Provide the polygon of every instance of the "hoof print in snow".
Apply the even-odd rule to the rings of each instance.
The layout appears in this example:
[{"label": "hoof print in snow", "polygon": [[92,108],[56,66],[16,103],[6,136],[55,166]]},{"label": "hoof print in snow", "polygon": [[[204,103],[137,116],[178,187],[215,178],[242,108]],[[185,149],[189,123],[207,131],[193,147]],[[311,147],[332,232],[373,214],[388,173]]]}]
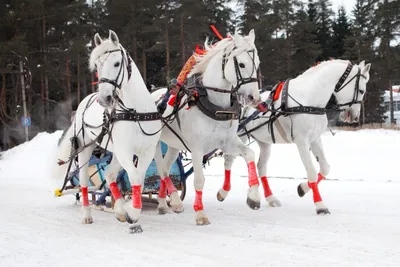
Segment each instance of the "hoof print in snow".
[{"label": "hoof print in snow", "polygon": [[324,209],[319,209],[316,211],[318,215],[324,215],[331,214],[329,210],[326,208]]},{"label": "hoof print in snow", "polygon": [[143,229],[142,229],[141,225],[133,225],[135,226],[131,226],[130,229],[130,233],[133,234],[143,233]]}]

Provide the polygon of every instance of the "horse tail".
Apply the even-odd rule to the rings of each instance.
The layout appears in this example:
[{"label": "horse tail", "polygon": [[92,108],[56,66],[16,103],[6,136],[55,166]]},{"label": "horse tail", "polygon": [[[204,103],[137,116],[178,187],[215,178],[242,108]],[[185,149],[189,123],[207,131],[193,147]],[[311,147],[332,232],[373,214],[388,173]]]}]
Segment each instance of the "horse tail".
[{"label": "horse tail", "polygon": [[64,179],[66,174],[68,170],[69,162],[68,162],[71,152],[72,147],[72,143],[71,138],[75,137],[74,136],[74,128],[72,123],[69,128],[65,129],[63,133],[58,142],[58,146],[56,156],[56,162],[54,162],[54,165],[52,171],[52,177],[55,179]]}]

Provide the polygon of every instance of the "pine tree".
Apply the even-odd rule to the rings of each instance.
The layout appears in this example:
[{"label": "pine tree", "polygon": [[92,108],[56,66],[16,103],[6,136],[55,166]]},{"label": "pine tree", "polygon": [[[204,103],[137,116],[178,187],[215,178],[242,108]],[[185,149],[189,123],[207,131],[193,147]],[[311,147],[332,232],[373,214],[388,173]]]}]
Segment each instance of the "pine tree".
[{"label": "pine tree", "polygon": [[316,41],[316,26],[312,19],[313,15],[312,7],[306,11],[311,11],[311,18],[309,12],[306,12],[305,7],[301,5],[301,8],[297,11],[296,16],[295,24],[293,26],[292,31],[293,53],[292,51],[293,71],[293,76],[297,76],[303,72],[311,66],[315,64],[315,60],[321,52],[321,47]]},{"label": "pine tree", "polygon": [[350,35],[350,26],[346,12],[345,7],[341,6],[338,11],[338,15],[336,19],[334,20],[333,25],[332,49],[332,57],[336,58],[340,58],[344,56],[345,52],[345,41],[346,37]]},{"label": "pine tree", "polygon": [[329,59],[332,55],[332,17],[333,13],[331,9],[332,3],[328,0],[319,0],[316,4],[317,12],[316,24],[317,26],[317,35],[318,43],[321,45],[322,51],[321,55],[316,60],[320,61]]}]

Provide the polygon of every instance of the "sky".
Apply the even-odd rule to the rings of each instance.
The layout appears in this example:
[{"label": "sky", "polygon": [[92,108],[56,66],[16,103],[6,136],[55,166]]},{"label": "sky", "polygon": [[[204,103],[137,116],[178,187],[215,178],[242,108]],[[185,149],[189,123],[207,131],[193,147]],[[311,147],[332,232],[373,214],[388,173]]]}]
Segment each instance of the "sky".
[{"label": "sky", "polygon": [[331,0],[333,12],[334,10],[336,13],[339,7],[339,6],[344,5],[347,13],[348,14],[350,15],[353,8],[356,2],[356,0]]}]

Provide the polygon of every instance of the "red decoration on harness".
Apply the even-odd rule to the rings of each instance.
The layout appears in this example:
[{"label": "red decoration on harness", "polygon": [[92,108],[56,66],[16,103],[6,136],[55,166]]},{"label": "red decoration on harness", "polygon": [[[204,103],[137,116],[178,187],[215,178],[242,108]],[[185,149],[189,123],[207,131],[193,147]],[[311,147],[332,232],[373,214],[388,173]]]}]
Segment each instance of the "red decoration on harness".
[{"label": "red decoration on harness", "polygon": [[204,209],[203,207],[202,198],[202,191],[197,191],[196,189],[195,202],[193,207],[195,211],[195,212],[200,211]]},{"label": "red decoration on harness", "polygon": [[88,188],[86,187],[81,187],[81,192],[83,200],[83,206],[85,207],[89,206],[88,193]]},{"label": "red decoration on harness", "polygon": [[231,170],[225,170],[225,177],[223,187],[222,189],[226,191],[230,191],[231,187]]},{"label": "red decoration on harness", "polygon": [[141,193],[141,185],[133,185],[132,188],[132,204],[133,208],[137,209],[141,209],[142,208]]},{"label": "red decoration on harness", "polygon": [[110,183],[109,187],[113,197],[114,197],[115,200],[117,200],[121,198],[122,198],[122,196],[118,187],[116,183],[117,182],[113,182],[111,183]]},{"label": "red decoration on harness", "polygon": [[[92,85],[94,85],[98,84],[98,81],[94,81],[93,83],[92,81]],[[98,80],[98,72],[96,72],[95,75]]]},{"label": "red decoration on harness", "polygon": [[253,161],[247,164],[248,168],[248,179],[249,187],[251,187],[255,185],[258,185],[259,183],[257,175],[255,163]]},{"label": "red decoration on harness", "polygon": [[210,26],[213,31],[220,40],[224,39],[220,33],[218,31],[214,25],[210,24]]},{"label": "red decoration on harness", "polygon": [[281,92],[285,83],[286,82],[280,82],[278,85],[276,90],[273,96],[273,101],[275,101],[279,99]]}]

